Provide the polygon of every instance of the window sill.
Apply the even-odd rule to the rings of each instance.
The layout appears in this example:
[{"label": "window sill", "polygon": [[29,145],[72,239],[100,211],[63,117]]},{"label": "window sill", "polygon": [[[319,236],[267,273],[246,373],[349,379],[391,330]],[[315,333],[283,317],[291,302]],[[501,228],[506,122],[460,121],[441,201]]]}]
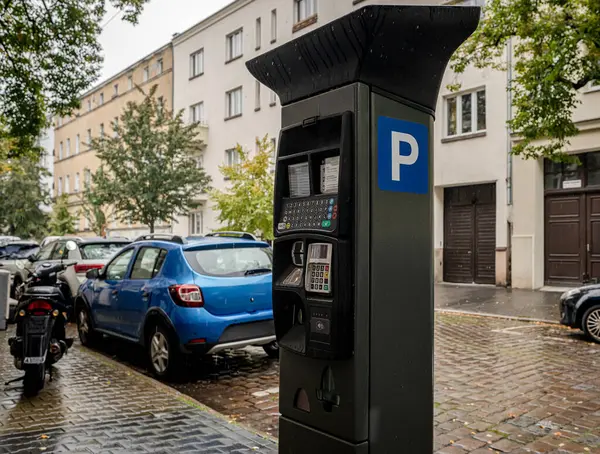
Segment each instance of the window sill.
[{"label": "window sill", "polygon": [[234,61],[241,59],[243,56],[243,54],[241,54],[237,56],[225,61],[225,64],[228,64]]},{"label": "window sill", "polygon": [[275,39],[271,39],[270,44],[273,44],[277,42],[277,41],[276,37]]},{"label": "window sill", "polygon": [[351,4],[356,5],[363,2],[365,0],[353,0],[353,3]]},{"label": "window sill", "polygon": [[241,112],[240,114],[238,114],[231,116],[225,118],[224,121],[228,121],[233,119],[238,118],[242,116]]},{"label": "window sill", "polygon": [[201,73],[200,73],[196,75],[189,77],[189,79],[190,81],[196,79],[200,77],[205,73],[203,72]]},{"label": "window sill", "polygon": [[487,135],[487,133],[484,129],[484,131],[480,131],[473,133],[463,134],[454,136],[446,137],[441,139],[441,143],[447,143],[465,140],[483,137]]},{"label": "window sill", "polygon": [[254,110],[254,112],[257,112],[261,110],[261,108],[260,107],[256,107]]},{"label": "window sill", "polygon": [[259,46],[257,46],[255,47],[255,51],[259,51],[261,48],[260,44]]},{"label": "window sill", "polygon": [[588,87],[584,92],[584,94],[591,93],[600,92],[600,85],[595,85],[597,86]]},{"label": "window sill", "polygon": [[275,107],[276,106],[276,102],[273,102],[268,105],[271,107]]},{"label": "window sill", "polygon": [[307,18],[302,21],[297,23],[293,25],[292,32],[293,33],[295,33],[299,31],[316,23],[318,19],[318,15],[314,13],[314,15]]}]

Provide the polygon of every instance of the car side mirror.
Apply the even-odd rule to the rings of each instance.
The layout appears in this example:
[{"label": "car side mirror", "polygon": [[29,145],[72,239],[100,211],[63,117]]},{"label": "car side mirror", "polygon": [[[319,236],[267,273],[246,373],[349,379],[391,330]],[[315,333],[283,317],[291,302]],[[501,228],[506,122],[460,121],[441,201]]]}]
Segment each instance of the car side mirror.
[{"label": "car side mirror", "polygon": [[97,269],[91,269],[86,272],[86,278],[91,279],[96,279],[100,277],[100,271]]},{"label": "car side mirror", "polygon": [[28,255],[27,260],[32,263],[33,263],[37,260],[37,256],[34,254],[29,256]]}]

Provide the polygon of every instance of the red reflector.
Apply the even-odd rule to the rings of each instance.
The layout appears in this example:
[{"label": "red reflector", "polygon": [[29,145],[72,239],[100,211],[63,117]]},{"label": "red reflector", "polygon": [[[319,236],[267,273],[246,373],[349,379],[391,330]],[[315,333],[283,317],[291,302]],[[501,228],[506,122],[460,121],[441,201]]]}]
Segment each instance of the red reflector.
[{"label": "red reflector", "polygon": [[206,339],[200,338],[202,339],[194,339],[189,342],[189,344],[202,344],[206,343]]},{"label": "red reflector", "polygon": [[51,311],[52,307],[48,302],[44,301],[33,301],[28,305],[27,310],[30,311],[38,311],[36,310]]},{"label": "red reflector", "polygon": [[74,267],[76,273],[80,274],[85,273],[90,270],[93,269],[99,269],[103,268],[104,264],[76,264]]},{"label": "red reflector", "polygon": [[183,285],[174,285],[169,287],[170,294],[175,304],[185,307],[203,307],[204,304],[203,297],[201,290],[198,286],[194,285],[185,284]]}]

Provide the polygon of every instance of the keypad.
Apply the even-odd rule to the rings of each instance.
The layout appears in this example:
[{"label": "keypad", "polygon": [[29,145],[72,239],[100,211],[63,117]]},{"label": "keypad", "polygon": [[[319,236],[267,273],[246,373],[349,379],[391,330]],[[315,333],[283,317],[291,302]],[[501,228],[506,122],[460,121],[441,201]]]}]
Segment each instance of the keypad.
[{"label": "keypad", "polygon": [[310,291],[324,293],[330,293],[331,289],[330,284],[330,270],[329,265],[325,264],[310,264]]},{"label": "keypad", "polygon": [[323,196],[304,199],[284,199],[283,206],[277,228],[278,232],[285,232],[295,230],[319,230],[334,231],[337,225],[338,211],[337,196]]}]

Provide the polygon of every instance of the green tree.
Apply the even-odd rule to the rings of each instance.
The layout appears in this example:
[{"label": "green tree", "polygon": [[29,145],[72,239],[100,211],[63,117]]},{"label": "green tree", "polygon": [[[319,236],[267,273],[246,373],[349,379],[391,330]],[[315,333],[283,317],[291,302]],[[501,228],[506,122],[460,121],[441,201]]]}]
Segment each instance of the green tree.
[{"label": "green tree", "polygon": [[273,239],[273,210],[274,180],[270,168],[274,152],[272,143],[266,135],[261,139],[257,139],[257,152],[251,157],[238,143],[236,150],[240,158],[239,164],[219,167],[221,172],[228,180],[229,186],[227,191],[212,190],[211,196],[220,212],[217,220],[226,225],[225,229],[250,232],[268,240]]},{"label": "green tree", "polygon": [[[557,160],[569,159],[564,152],[570,138],[579,132],[573,121],[573,111],[579,103],[578,90],[594,81],[600,81],[600,2],[596,0],[488,0],[481,23],[476,31],[454,56],[450,67],[460,74],[470,65],[479,68],[489,67],[499,69],[506,69],[501,59],[510,40],[514,50],[514,78],[512,84],[512,95],[515,114],[509,125],[523,140],[515,145],[513,152],[525,158],[537,158],[542,156]],[[533,142],[548,138],[548,143],[540,146]]]},{"label": "green tree", "polygon": [[106,230],[109,217],[112,212],[109,205],[106,201],[104,196],[97,191],[94,187],[90,186],[91,187],[86,187],[80,196],[80,201],[81,207],[80,212],[89,223],[92,231],[102,237],[106,236]]},{"label": "green tree", "polygon": [[71,234],[75,233],[74,225],[75,217],[70,212],[68,208],[69,202],[69,198],[68,194],[63,194],[57,198],[53,207],[53,211],[49,226],[51,234],[59,236]]},{"label": "green tree", "polygon": [[10,169],[0,175],[0,194],[4,194],[0,199],[0,230],[7,234],[24,238],[42,238],[46,233],[46,228],[48,217],[41,207],[49,203],[49,192],[41,182],[42,178],[49,176],[48,172],[36,162],[22,159],[10,162]]},{"label": "green tree", "polygon": [[124,21],[136,23],[143,6],[149,0],[0,0],[0,105],[0,116],[7,128],[7,133],[18,141],[12,151],[13,157],[18,156],[32,145],[47,122],[46,115],[48,111],[63,116],[79,106],[79,95],[98,78],[103,60],[98,39],[102,29],[106,6],[110,4],[122,11]]},{"label": "green tree", "polygon": [[153,86],[142,102],[129,102],[117,123],[113,122],[114,137],[99,137],[92,141],[91,147],[102,163],[94,178],[96,189],[103,199],[114,208],[121,221],[138,222],[148,226],[151,233],[159,221],[173,221],[174,214],[183,214],[198,206],[197,196],[209,188],[210,178],[198,164],[196,158],[204,146],[198,137],[200,125],[196,123],[186,124],[183,119],[183,110],[174,115],[166,109],[161,100],[155,97],[157,86]]}]

